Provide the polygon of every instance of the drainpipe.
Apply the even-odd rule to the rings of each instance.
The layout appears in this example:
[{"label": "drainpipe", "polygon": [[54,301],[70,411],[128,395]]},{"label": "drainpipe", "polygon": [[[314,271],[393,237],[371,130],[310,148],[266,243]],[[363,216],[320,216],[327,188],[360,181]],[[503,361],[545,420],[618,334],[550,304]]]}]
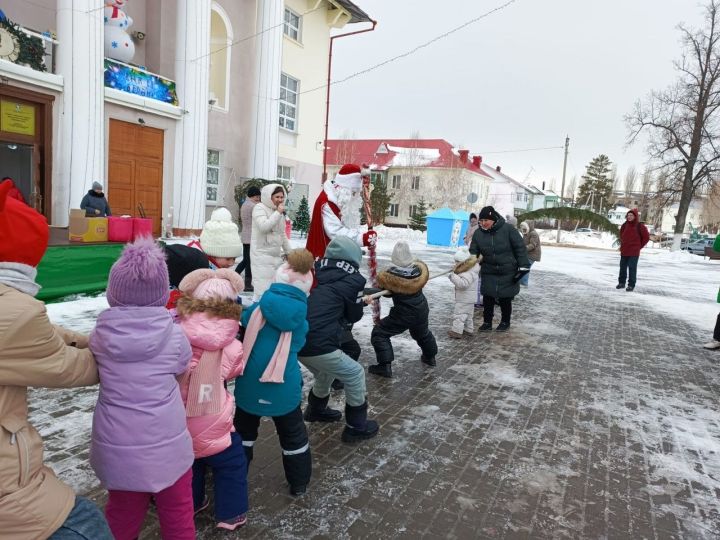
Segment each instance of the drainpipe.
[{"label": "drainpipe", "polygon": [[328,146],[327,146],[329,122],[330,102],[331,70],[332,64],[333,45],[335,39],[339,38],[367,32],[374,31],[378,21],[372,20],[372,27],[367,29],[331,36],[330,41],[327,78],[326,101],[325,130],[324,134],[323,163],[323,169],[321,183],[324,184],[327,179],[327,154]]}]

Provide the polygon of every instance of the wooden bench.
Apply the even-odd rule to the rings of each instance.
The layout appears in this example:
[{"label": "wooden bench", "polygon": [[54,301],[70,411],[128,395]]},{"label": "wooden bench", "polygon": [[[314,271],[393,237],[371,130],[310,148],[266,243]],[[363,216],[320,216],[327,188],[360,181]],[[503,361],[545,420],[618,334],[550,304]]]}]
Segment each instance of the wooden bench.
[{"label": "wooden bench", "polygon": [[704,249],[704,256],[712,260],[720,260],[720,252],[713,250],[712,246],[706,246]]}]

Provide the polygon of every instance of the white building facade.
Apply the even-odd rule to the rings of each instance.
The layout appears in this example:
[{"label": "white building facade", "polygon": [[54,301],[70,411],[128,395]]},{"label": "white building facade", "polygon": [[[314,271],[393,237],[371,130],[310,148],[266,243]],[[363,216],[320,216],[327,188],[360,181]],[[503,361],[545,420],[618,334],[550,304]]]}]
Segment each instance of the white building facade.
[{"label": "white building facade", "polygon": [[[315,2],[271,0],[127,0],[119,12],[101,0],[10,0],[1,6],[7,18],[18,25],[24,35],[34,35],[45,48],[44,72],[37,66],[19,65],[10,53],[0,57],[0,176],[12,176],[30,203],[47,217],[52,226],[67,227],[69,210],[77,207],[94,180],[103,183],[113,214],[138,215],[141,211],[153,219],[156,236],[170,228],[181,235],[199,232],[210,211],[221,204],[237,213],[233,188],[248,178],[276,179],[282,159],[294,166],[295,181],[308,182],[319,192],[322,153],[315,148],[325,120],[311,99],[300,98],[300,117],[291,141],[282,138],[283,75],[290,65],[327,66],[327,51],[331,28],[362,20],[363,11],[345,0],[319,0]],[[302,17],[305,43],[297,51],[287,52],[287,7]],[[316,67],[298,68],[293,74],[299,80],[314,84]],[[134,54],[120,62],[118,48],[134,49]],[[307,118],[302,117],[307,102]]]}]

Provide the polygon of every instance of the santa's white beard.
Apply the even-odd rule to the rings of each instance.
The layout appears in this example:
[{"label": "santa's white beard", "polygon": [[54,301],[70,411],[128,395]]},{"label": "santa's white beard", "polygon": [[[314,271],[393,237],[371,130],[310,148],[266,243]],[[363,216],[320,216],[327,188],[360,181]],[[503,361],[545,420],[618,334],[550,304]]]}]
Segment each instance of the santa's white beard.
[{"label": "santa's white beard", "polygon": [[363,202],[360,195],[353,195],[352,191],[343,187],[337,187],[335,191],[335,197],[341,213],[341,221],[348,229],[356,229],[360,227],[360,221],[361,217],[360,212]]}]

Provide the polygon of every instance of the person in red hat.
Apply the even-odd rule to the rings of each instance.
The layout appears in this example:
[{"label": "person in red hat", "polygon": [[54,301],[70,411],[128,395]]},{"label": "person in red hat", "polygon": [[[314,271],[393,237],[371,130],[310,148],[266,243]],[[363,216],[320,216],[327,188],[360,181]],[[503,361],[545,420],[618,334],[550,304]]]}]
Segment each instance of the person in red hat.
[{"label": "person in red hat", "polygon": [[27,203],[21,191],[17,187],[11,177],[4,177],[0,182],[4,184],[7,183],[11,186],[8,192],[8,197],[18,200],[24,203]]},{"label": "person in red hat", "polygon": [[0,537],[18,539],[54,538],[56,533],[63,538],[88,538],[111,540],[112,536],[101,511],[89,500],[75,495],[72,489],[57,478],[52,470],[43,464],[43,444],[40,436],[28,420],[27,387],[69,388],[98,384],[98,371],[93,355],[87,348],[88,337],[64,330],[50,323],[43,303],[33,298],[41,288],[35,281],[38,266],[47,248],[49,236],[48,224],[43,216],[25,204],[10,197],[11,183],[1,182],[0,188],[0,317]]},{"label": "person in red hat", "polygon": [[338,236],[345,236],[350,238],[360,246],[368,247],[376,241],[377,234],[373,231],[361,232],[360,227],[360,212],[362,205],[362,177],[365,172],[357,164],[344,164],[333,181],[325,182],[323,188],[314,205],[309,232],[307,237],[306,248],[318,259],[323,257],[326,249],[331,240]]}]

